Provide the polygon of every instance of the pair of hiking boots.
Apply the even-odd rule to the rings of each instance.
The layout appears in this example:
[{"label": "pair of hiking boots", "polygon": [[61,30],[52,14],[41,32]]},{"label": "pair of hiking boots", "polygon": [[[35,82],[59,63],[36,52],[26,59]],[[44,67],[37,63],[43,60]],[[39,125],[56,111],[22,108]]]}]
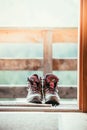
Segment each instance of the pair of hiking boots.
[{"label": "pair of hiking boots", "polygon": [[34,74],[30,77],[28,77],[28,90],[27,101],[33,103],[39,103],[41,104],[44,100],[44,103],[48,104],[52,104],[53,106],[55,105],[59,105],[59,101],[58,88],[57,84],[59,80],[58,77],[52,74],[46,74],[45,78],[43,79],[36,74]]}]

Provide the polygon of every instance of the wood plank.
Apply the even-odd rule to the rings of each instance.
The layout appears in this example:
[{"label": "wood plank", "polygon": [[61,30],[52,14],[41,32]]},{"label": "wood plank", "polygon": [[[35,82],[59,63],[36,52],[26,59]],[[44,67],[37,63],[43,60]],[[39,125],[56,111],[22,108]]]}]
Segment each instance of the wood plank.
[{"label": "wood plank", "polygon": [[[49,67],[50,66],[52,67],[50,64],[52,63],[50,62],[48,66],[48,63],[47,63],[47,67],[46,65],[46,63],[45,64],[45,65],[44,64],[43,66],[43,60],[41,59],[0,59],[0,70],[38,70],[43,71],[43,69],[44,65],[46,68],[44,69],[49,69],[44,73],[47,73],[50,68]],[[70,70],[74,71],[72,70],[77,70],[77,59],[53,59],[52,62],[53,68],[53,70]],[[49,56],[48,58],[47,55],[45,56],[47,60],[48,60]],[[44,62],[47,62],[48,61],[45,61]]]},{"label": "wood plank", "polygon": [[42,70],[43,66],[43,61],[40,59],[41,60],[37,59],[0,59],[0,70]]},{"label": "wood plank", "polygon": [[[25,86],[21,86],[23,87],[19,86],[15,87],[17,86],[12,86],[8,87],[10,86],[4,86],[6,85],[2,86],[0,84],[0,98],[14,98],[15,101],[15,98],[25,98],[27,95],[27,85]],[[63,86],[65,87],[62,86],[60,87],[59,88],[59,94],[61,98],[72,98],[70,99],[75,98],[77,98],[77,87],[73,87],[73,86],[68,87],[66,86],[67,87]]]},{"label": "wood plank", "polygon": [[80,35],[81,39],[80,40],[80,46],[81,44],[80,48],[81,52],[80,54],[81,58],[80,62],[80,66],[82,66],[80,69],[81,73],[80,74],[81,76],[82,73],[82,77],[80,76],[80,80],[82,80],[80,82],[81,84],[79,85],[83,85],[79,88],[83,91],[80,91],[80,93],[81,99],[80,97],[81,103],[81,109],[83,112],[87,112],[87,0],[81,0],[81,12],[82,10],[81,17],[81,23],[80,27],[81,25]]},{"label": "wood plank", "polygon": [[5,29],[1,28],[0,31],[0,43],[30,43],[28,42],[33,43],[42,43],[43,39],[43,31],[41,30],[36,29],[38,30],[35,30],[31,29],[27,30],[29,29],[13,28],[14,29],[10,28],[5,28],[7,29],[3,28]]},{"label": "wood plank", "polygon": [[78,41],[78,29],[76,28],[42,28],[40,29],[36,28],[37,29],[29,28],[31,29],[24,28],[0,28],[0,43],[30,43],[28,42],[33,43],[43,43],[44,37],[44,32],[49,31],[51,31],[53,34],[52,39],[52,43],[62,42],[73,43],[71,42],[77,43]]},{"label": "wood plank", "polygon": [[53,41],[54,43],[58,42],[62,42],[65,43],[63,42],[71,43],[69,42],[73,43],[71,42],[77,43],[78,41],[78,29],[76,28],[64,28],[66,29],[61,28],[63,29],[53,30]]},{"label": "wood plank", "polygon": [[77,59],[53,59],[53,70],[73,70],[71,71],[76,70],[77,70],[77,66],[78,62],[77,64]]},{"label": "wood plank", "polygon": [[69,87],[59,87],[59,92],[60,98],[65,98],[63,99],[68,98],[70,98],[68,99],[73,98],[77,98],[77,87],[71,87],[73,86]]},{"label": "wood plank", "polygon": [[44,68],[43,69],[44,75],[47,73],[52,73],[52,32],[51,31],[48,31],[44,32],[44,38],[43,49],[44,53],[43,51],[44,54],[43,59],[44,57],[43,61],[44,59]]}]

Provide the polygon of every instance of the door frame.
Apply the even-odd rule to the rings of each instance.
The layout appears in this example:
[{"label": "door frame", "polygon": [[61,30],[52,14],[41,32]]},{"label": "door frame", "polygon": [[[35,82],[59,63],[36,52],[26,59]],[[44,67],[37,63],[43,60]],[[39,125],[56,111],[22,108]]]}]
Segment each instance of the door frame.
[{"label": "door frame", "polygon": [[83,112],[87,112],[87,66],[86,68],[87,64],[87,57],[86,59],[87,53],[87,25],[86,27],[87,23],[87,17],[86,13],[87,9],[87,0],[80,0],[80,76],[79,81],[80,85],[79,94],[79,109]]}]

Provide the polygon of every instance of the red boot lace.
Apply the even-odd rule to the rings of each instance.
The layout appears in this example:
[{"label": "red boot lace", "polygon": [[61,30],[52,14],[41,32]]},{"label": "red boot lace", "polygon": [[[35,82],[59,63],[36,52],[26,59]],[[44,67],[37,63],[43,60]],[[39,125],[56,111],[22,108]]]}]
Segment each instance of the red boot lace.
[{"label": "red boot lace", "polygon": [[45,83],[46,82],[46,84],[45,84],[46,88],[45,91],[49,93],[53,93],[52,94],[56,92],[58,92],[58,90],[57,83],[59,79],[55,76],[54,75],[51,75],[47,76]]}]

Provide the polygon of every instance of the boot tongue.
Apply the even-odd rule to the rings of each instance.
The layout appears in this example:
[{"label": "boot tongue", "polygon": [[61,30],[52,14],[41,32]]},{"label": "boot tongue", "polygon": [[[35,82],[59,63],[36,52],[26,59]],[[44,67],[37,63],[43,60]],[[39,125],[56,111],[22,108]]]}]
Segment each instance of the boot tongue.
[{"label": "boot tongue", "polygon": [[28,77],[28,82],[31,82],[29,83],[35,87],[37,87],[37,86],[39,82],[39,79],[37,75],[35,74],[33,75],[29,78]]},{"label": "boot tongue", "polygon": [[54,87],[55,89],[55,84],[57,83],[59,79],[57,78],[58,77],[52,74],[48,75],[47,75],[46,79],[47,83],[51,86],[49,87],[53,89]]},{"label": "boot tongue", "polygon": [[30,78],[31,81],[34,82],[38,83],[39,81],[40,80],[36,77],[38,76],[32,75]]}]

